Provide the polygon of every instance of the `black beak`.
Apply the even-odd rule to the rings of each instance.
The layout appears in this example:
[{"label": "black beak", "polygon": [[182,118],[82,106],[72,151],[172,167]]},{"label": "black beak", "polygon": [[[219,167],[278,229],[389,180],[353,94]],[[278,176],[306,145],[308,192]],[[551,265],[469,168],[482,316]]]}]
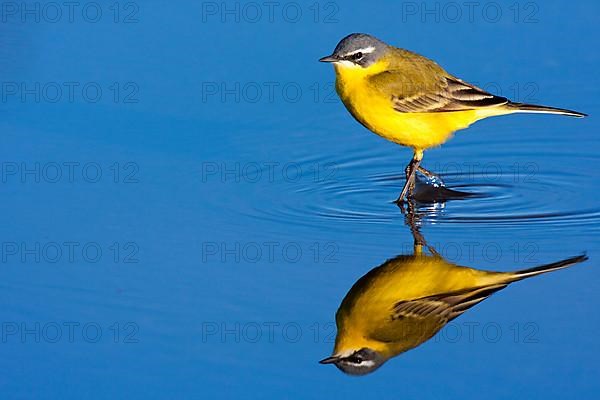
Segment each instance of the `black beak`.
[{"label": "black beak", "polygon": [[326,56],[319,59],[320,62],[326,62],[330,63],[334,62],[339,61],[335,56],[331,55],[327,56]]},{"label": "black beak", "polygon": [[318,362],[321,364],[329,364],[336,363],[340,359],[339,357],[334,355],[326,358]]}]

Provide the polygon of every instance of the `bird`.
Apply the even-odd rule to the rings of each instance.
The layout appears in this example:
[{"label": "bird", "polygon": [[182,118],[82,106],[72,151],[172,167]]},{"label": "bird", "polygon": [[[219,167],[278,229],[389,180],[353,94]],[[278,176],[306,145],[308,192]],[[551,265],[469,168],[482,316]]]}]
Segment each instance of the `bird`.
[{"label": "bird", "polygon": [[345,373],[351,375],[367,375],[380,367],[388,360],[420,345],[431,338],[448,323],[472,307],[514,282],[561,269],[586,261],[588,257],[584,254],[548,264],[512,272],[500,272],[481,270],[458,265],[445,259],[433,248],[427,245],[417,226],[411,225],[414,241],[413,253],[398,256],[371,270],[354,284],[342,301],[336,313],[337,332],[332,355],[320,361],[321,364],[332,364]]},{"label": "bird", "polygon": [[336,314],[337,333],[333,354],[319,362],[323,364],[334,364],[343,372],[352,375],[363,375],[373,372],[390,359],[420,345],[431,338],[448,323],[472,307],[513,282],[568,267],[587,260],[586,256],[578,256],[534,268],[511,272],[493,272],[458,266],[437,256],[423,255],[397,256],[372,270],[355,283],[343,300]]},{"label": "bird", "polygon": [[406,182],[396,202],[400,203],[412,196],[417,171],[428,178],[442,182],[440,177],[420,166],[425,150],[442,145],[453,136],[455,131],[467,128],[476,121],[489,117],[515,113],[546,113],[585,118],[585,113],[559,108],[514,102],[504,97],[492,94],[447,72],[435,62],[414,52],[389,45],[373,36],[363,33],[352,33],[341,40],[331,55],[320,58],[320,62],[333,63],[336,75],[336,92],[351,115],[362,125],[383,138],[413,150],[413,157],[405,169]]}]

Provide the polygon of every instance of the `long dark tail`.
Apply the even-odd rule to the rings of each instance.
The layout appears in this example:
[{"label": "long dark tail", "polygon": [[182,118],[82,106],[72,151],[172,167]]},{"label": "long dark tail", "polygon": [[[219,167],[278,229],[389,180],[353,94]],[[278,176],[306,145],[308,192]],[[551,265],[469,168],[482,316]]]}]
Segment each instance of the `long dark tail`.
[{"label": "long dark tail", "polygon": [[579,118],[587,116],[586,114],[571,110],[552,107],[547,106],[537,105],[522,103],[509,102],[506,106],[509,108],[514,109],[518,112],[540,113],[544,113],[557,114],[577,117]]},{"label": "long dark tail", "polygon": [[550,272],[569,267],[575,264],[588,260],[588,256],[584,255],[573,257],[560,261],[519,271],[516,272],[511,280],[512,282],[520,280],[545,273]]}]

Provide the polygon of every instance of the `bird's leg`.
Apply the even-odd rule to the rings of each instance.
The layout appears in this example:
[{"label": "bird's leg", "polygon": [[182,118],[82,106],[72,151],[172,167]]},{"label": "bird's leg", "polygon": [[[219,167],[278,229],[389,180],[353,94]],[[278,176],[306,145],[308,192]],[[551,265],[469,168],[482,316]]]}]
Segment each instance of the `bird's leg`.
[{"label": "bird's leg", "polygon": [[437,184],[441,186],[445,186],[444,182],[443,181],[440,176],[428,170],[421,166],[418,166],[418,171],[426,177],[434,182],[434,184]]},{"label": "bird's leg", "polygon": [[415,185],[415,175],[423,156],[423,151],[415,151],[414,155],[410,162],[405,169],[406,181],[402,191],[396,202],[400,203],[404,202],[404,199],[408,196],[412,197],[412,193]]},{"label": "bird's leg", "polygon": [[409,191],[413,192],[411,188],[411,183],[413,183],[414,175],[416,170],[415,165],[420,162],[413,158],[407,166],[405,170],[406,181],[401,193],[396,201],[398,203],[403,203]]}]

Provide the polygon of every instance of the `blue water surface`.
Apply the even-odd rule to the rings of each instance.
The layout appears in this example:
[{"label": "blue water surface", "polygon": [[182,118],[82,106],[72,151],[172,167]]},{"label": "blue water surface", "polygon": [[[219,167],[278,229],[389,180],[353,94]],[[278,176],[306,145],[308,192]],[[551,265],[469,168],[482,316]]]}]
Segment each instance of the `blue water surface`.
[{"label": "blue water surface", "polygon": [[[599,153],[598,1],[510,1],[476,3],[323,1],[295,2],[81,2],[72,9],[55,2],[3,2],[0,29],[1,106],[0,191],[1,288],[0,391],[2,398],[358,398],[473,399],[593,397],[598,394],[598,317],[600,205],[597,192]],[[444,257],[457,264],[480,269],[515,270],[586,253],[591,260],[574,268],[516,284],[472,309],[424,345],[393,360],[369,376],[353,378],[317,361],[331,354],[335,335],[334,314],[341,300],[357,279],[389,258],[412,252],[413,239],[402,212],[392,203],[404,183],[403,170],[412,153],[372,134],[353,120],[334,93],[332,67],[316,61],[331,52],[341,37],[353,32],[368,32],[390,43],[429,56],[455,75],[511,99],[579,110],[592,115],[584,120],[550,115],[518,115],[481,121],[443,146],[425,153],[424,166],[442,174],[448,186],[482,196],[420,207],[422,234]]]}]

